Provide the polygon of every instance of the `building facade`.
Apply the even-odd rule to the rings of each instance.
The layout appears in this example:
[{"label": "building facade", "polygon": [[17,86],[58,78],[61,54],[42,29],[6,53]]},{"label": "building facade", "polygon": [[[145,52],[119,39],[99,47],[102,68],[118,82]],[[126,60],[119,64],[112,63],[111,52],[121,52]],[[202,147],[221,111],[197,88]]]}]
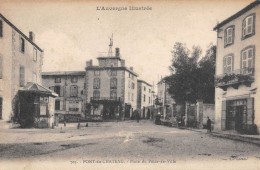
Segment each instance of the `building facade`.
[{"label": "building facade", "polygon": [[142,80],[137,80],[137,107],[140,111],[140,117],[143,118],[148,118],[148,120],[151,116],[151,113],[153,104],[153,100],[152,85]]},{"label": "building facade", "polygon": [[85,117],[85,90],[86,86],[85,81],[85,71],[66,71],[62,72],[43,72],[42,75],[42,84],[52,90],[59,95],[55,99],[55,115],[59,115],[60,119],[63,119],[64,117],[68,119],[74,119],[72,118],[68,118],[71,117],[76,116]]},{"label": "building facade", "polygon": [[168,91],[169,87],[169,83],[167,81],[167,77],[163,77],[157,84],[157,95],[156,104],[159,109],[160,113],[162,114],[165,119],[167,115],[168,116],[173,116],[174,112],[175,104],[176,104],[174,99],[171,96]]},{"label": "building facade", "polygon": [[7,120],[5,121],[11,120],[14,115],[12,103],[13,103],[14,99],[17,94],[18,90],[22,90],[25,85],[29,82],[32,82],[41,84],[41,76],[43,56],[43,51],[40,47],[36,45],[34,33],[30,32],[28,37],[23,33],[0,13],[0,119]]},{"label": "building facade", "polygon": [[100,116],[104,119],[109,119],[118,117],[123,118],[130,118],[134,110],[137,109],[137,74],[133,71],[133,67],[127,68],[125,65],[125,60],[121,59],[119,48],[116,48],[115,56],[103,57],[98,57],[98,66],[94,66],[91,61],[93,60],[87,61],[86,72],[86,94],[87,110],[89,110],[88,115],[93,115]]},{"label": "building facade", "polygon": [[260,82],[260,67],[256,66],[260,64],[259,54],[260,56],[260,39],[258,31],[260,31],[260,1],[257,0],[238,12],[217,25],[214,29],[217,33],[217,47],[216,70],[215,85],[216,83],[215,96],[215,129],[224,130],[234,130],[239,132],[252,133],[257,133],[257,127],[259,132],[260,122],[260,96],[259,92]]}]

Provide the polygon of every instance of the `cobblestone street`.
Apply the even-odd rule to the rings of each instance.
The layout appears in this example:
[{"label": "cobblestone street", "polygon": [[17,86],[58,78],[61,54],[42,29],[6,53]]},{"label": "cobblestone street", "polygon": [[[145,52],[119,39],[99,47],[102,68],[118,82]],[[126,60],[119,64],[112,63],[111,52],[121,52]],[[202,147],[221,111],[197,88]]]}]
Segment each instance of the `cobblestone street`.
[{"label": "cobblestone street", "polygon": [[81,128],[77,130],[77,124],[68,124],[65,129],[61,123],[59,127],[52,129],[1,129],[2,136],[10,136],[7,138],[2,138],[0,142],[0,156],[2,161],[7,161],[11,160],[16,161],[21,160],[44,161],[66,161],[70,164],[79,164],[92,162],[93,163],[99,163],[96,161],[109,161],[106,163],[133,163],[137,164],[143,161],[150,164],[168,163],[169,164],[177,164],[184,161],[192,162],[193,161],[216,161],[226,163],[232,163],[233,160],[237,163],[242,163],[251,161],[253,164],[258,165],[260,157],[259,147],[255,145],[247,143],[214,137],[205,132],[196,132],[188,130],[156,125],[149,120],[141,120],[140,123],[133,121],[88,123],[89,127],[85,127],[85,123],[81,123]]}]

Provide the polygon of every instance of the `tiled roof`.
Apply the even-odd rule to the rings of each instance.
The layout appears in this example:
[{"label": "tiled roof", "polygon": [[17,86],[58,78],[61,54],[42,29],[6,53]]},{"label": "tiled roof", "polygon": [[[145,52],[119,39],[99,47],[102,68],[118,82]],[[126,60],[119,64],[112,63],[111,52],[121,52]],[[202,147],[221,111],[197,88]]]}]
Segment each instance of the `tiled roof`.
[{"label": "tiled roof", "polygon": [[47,94],[53,96],[58,96],[56,93],[49,89],[43,86],[36,83],[30,82],[28,82],[21,91],[25,91],[36,92]]}]

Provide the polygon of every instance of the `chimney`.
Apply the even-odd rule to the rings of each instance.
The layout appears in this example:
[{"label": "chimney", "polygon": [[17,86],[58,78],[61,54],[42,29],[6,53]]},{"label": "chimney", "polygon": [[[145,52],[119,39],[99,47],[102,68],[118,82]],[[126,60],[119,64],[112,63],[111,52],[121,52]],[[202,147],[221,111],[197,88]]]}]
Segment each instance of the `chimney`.
[{"label": "chimney", "polygon": [[115,48],[116,54],[115,52],[115,57],[120,57],[120,49],[119,48]]},{"label": "chimney", "polygon": [[125,60],[121,60],[121,67],[125,67]]},{"label": "chimney", "polygon": [[130,70],[133,71],[133,67],[131,65]]},{"label": "chimney", "polygon": [[86,66],[89,67],[93,66],[92,65],[92,60],[90,60],[86,62]]},{"label": "chimney", "polygon": [[35,40],[35,35],[31,30],[29,33],[29,38],[33,43]]}]

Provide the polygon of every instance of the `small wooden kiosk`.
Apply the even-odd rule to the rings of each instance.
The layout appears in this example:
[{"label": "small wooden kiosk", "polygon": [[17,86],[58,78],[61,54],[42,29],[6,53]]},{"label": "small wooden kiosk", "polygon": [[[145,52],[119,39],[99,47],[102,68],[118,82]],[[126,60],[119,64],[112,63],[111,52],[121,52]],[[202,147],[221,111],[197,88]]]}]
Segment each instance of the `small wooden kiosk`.
[{"label": "small wooden kiosk", "polygon": [[35,83],[28,82],[26,86],[25,86],[23,90],[19,90],[18,95],[19,96],[18,103],[18,122],[20,123],[21,127],[33,127],[44,128],[48,128],[54,125],[54,106],[55,102],[54,98],[58,96],[57,94],[47,88]]}]

